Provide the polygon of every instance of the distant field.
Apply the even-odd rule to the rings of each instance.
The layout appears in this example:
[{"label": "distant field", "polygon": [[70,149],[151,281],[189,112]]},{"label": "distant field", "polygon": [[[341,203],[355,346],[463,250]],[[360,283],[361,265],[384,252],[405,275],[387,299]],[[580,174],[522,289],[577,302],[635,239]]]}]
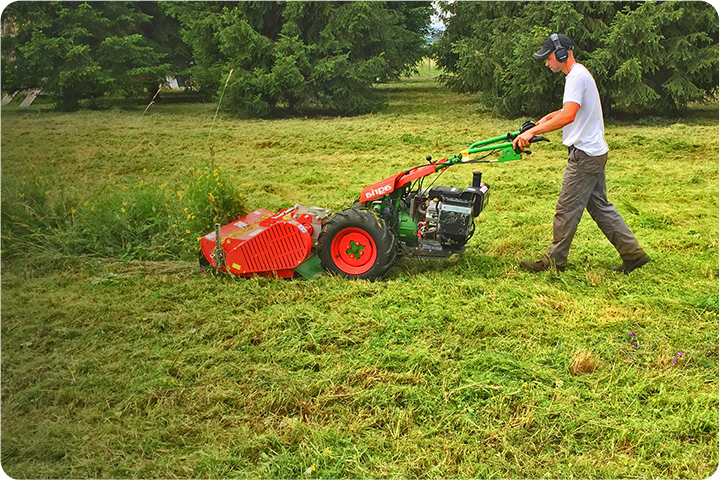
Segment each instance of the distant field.
[{"label": "distant field", "polygon": [[[13,478],[362,478],[460,477],[525,478],[706,478],[718,467],[718,105],[698,106],[681,118],[608,121],[606,131],[611,150],[607,171],[609,195],[654,261],[627,277],[610,271],[620,258],[587,214],[581,221],[566,271],[532,275],[519,270],[518,261],[539,259],[551,240],[552,220],[566,157],[557,131],[522,160],[481,168],[493,194],[466,252],[447,261],[400,260],[385,282],[350,281],[326,275],[313,280],[231,279],[197,272],[197,239],[213,220],[260,208],[277,209],[298,203],[340,210],[352,204],[364,186],[425,160],[454,154],[474,141],[516,130],[526,118],[498,119],[480,111],[474,97],[445,90],[425,64],[420,74],[385,86],[390,105],[379,113],[361,116],[240,120],[221,115],[214,119],[216,105],[168,93],[145,112],[145,103],[60,114],[42,103],[23,110],[12,104],[2,109],[2,394],[2,469]],[[468,186],[474,168],[461,166],[442,175],[437,185]]]}]

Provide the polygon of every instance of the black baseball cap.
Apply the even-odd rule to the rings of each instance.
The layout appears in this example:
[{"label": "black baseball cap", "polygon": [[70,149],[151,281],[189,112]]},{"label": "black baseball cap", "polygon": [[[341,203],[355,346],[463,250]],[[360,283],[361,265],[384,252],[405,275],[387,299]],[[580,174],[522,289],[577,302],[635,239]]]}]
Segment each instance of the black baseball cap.
[{"label": "black baseball cap", "polygon": [[[540,50],[533,54],[533,57],[539,60],[545,59],[549,54],[555,51],[555,45],[551,37],[548,37],[543,46]],[[558,34],[558,39],[562,47],[569,51],[573,49],[574,43],[572,39],[567,36],[563,34]]]}]

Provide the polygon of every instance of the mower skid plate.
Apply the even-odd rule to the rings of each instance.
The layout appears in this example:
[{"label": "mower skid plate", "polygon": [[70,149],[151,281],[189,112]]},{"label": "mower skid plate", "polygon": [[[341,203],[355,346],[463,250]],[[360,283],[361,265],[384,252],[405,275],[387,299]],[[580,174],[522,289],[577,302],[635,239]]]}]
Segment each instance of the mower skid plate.
[{"label": "mower skid plate", "polygon": [[256,276],[278,276],[284,278],[292,277],[294,273],[293,269],[303,263],[311,253],[312,241],[310,229],[291,217],[297,208],[291,208],[275,214],[265,209],[259,209],[242,218],[220,228],[220,238],[225,260],[223,265],[217,265],[215,260],[216,236],[215,232],[211,232],[201,238],[201,251],[212,266],[219,270],[236,275],[249,277]]}]

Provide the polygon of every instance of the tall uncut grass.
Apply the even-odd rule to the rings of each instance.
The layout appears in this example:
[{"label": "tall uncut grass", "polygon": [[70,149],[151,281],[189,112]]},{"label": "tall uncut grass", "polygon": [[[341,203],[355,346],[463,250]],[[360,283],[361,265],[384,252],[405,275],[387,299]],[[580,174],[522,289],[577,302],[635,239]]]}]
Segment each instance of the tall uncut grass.
[{"label": "tall uncut grass", "polygon": [[234,177],[222,174],[222,167],[203,166],[194,168],[187,175],[169,183],[135,178],[114,179],[109,175],[107,184],[94,192],[82,191],[68,192],[64,177],[31,164],[20,180],[10,179],[3,183],[2,220],[4,258],[29,257],[40,254],[73,256],[90,255],[131,260],[191,259],[196,257],[199,237],[211,230],[216,222],[224,224],[235,218],[244,210],[241,190],[234,181]]}]

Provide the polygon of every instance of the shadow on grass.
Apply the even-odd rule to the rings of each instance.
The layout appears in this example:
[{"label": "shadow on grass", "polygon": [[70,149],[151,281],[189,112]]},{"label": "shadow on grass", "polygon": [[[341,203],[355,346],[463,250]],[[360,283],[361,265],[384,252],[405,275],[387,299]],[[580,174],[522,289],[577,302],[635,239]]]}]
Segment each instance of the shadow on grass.
[{"label": "shadow on grass", "polygon": [[664,116],[651,115],[646,113],[633,113],[614,110],[610,116],[606,116],[606,124],[611,125],[623,126],[628,125],[636,125],[658,127],[668,126],[679,123],[688,123],[696,125],[716,125],[719,111],[719,106],[717,101],[712,102],[691,104],[687,109],[671,113]]}]

